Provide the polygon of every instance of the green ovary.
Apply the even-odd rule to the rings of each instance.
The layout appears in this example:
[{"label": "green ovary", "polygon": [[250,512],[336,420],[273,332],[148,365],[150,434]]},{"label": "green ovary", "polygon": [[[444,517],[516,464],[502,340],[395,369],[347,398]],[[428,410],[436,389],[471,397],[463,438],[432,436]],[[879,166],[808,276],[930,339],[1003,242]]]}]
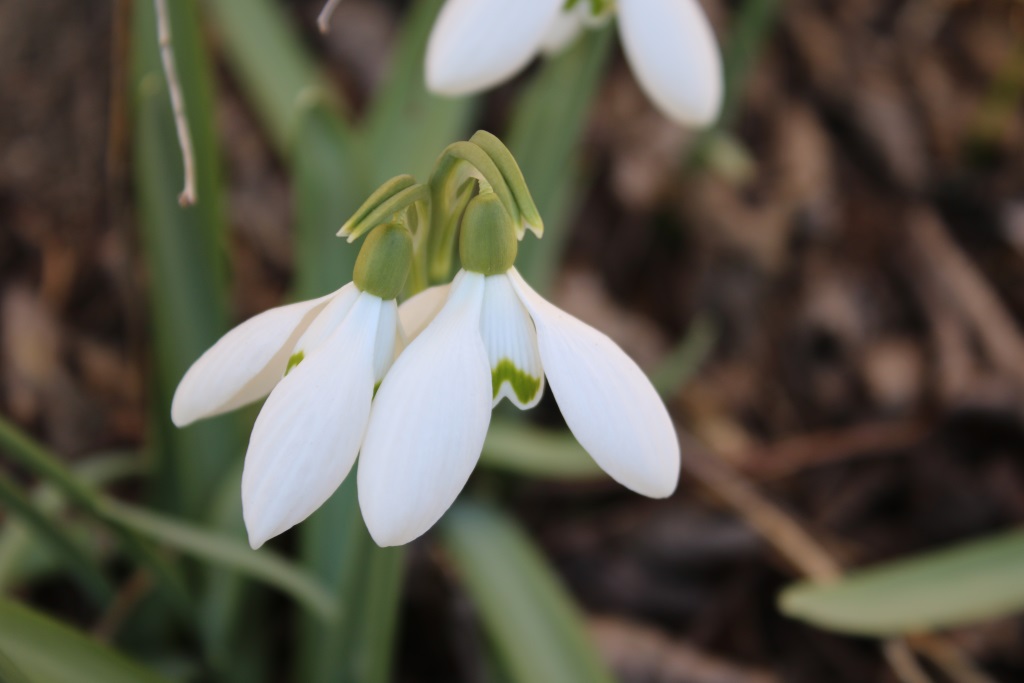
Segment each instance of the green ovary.
[{"label": "green ovary", "polygon": [[304,351],[299,351],[290,357],[286,368],[285,375],[289,374],[291,370],[298,366],[304,358]]},{"label": "green ovary", "polygon": [[516,396],[521,403],[526,404],[535,398],[541,386],[541,380],[525,373],[513,364],[512,360],[502,359],[492,370],[492,396],[496,398],[503,383],[508,382],[511,386]]}]

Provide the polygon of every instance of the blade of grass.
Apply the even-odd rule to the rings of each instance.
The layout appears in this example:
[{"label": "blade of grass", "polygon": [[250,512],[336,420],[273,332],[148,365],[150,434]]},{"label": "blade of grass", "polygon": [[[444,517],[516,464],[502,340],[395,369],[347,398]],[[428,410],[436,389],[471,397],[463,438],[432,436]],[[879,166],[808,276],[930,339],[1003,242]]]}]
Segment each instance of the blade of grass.
[{"label": "blade of grass", "polygon": [[573,198],[578,196],[580,181],[580,151],[588,117],[612,46],[612,29],[589,32],[570,49],[547,62],[525,89],[513,111],[505,141],[520,166],[545,225],[544,241],[526,239],[520,244],[516,267],[541,293],[550,288],[568,236]]},{"label": "blade of grass", "polygon": [[104,518],[112,523],[146,536],[164,545],[205,560],[209,563],[231,569],[275,587],[290,595],[321,619],[328,621],[334,617],[334,596],[307,574],[279,556],[267,551],[253,551],[245,544],[222,534],[209,531],[111,498],[103,499],[102,507]]},{"label": "blade of grass", "polygon": [[465,138],[469,123],[477,107],[476,98],[441,98],[429,94],[425,88],[423,61],[430,32],[443,0],[422,0],[412,4],[403,22],[393,69],[384,88],[375,98],[365,124],[372,170],[371,182],[375,186],[396,175],[408,173],[424,181],[440,151],[454,140]]},{"label": "blade of grass", "polygon": [[456,504],[443,519],[441,525],[445,547],[468,591],[506,672],[513,683],[534,683],[538,681],[585,681],[589,683],[612,682],[612,677],[589,638],[582,616],[540,552],[513,519],[491,507],[463,501]]},{"label": "blade of grass", "polygon": [[780,609],[786,614],[829,630],[865,636],[889,636],[931,631],[1013,614],[1024,610],[1024,529],[1019,529],[974,540],[936,551],[848,573],[839,581],[829,584],[798,583],[784,590],[779,599]]},{"label": "blade of grass", "polygon": [[[5,524],[0,535],[0,593],[7,592],[12,586],[31,580],[41,574],[58,569],[63,569],[63,565],[45,544],[39,543],[36,535],[24,524],[12,520]],[[94,488],[100,488],[117,479],[139,474],[143,471],[141,460],[136,453],[119,454],[99,454],[91,456],[73,469],[74,477]],[[62,514],[67,508],[67,499],[52,483],[44,482],[34,490],[31,499],[33,504],[46,518],[51,520]],[[84,542],[84,538],[78,538],[79,545]]]},{"label": "blade of grass", "polygon": [[295,222],[294,242],[297,264],[295,286],[297,298],[303,299],[314,298],[335,290],[350,280],[359,247],[336,236],[336,232],[362,202],[372,189],[365,168],[358,163],[357,147],[354,137],[331,107],[321,99],[310,98],[303,107],[294,136],[294,145],[290,154],[292,161]]},{"label": "blade of grass", "polygon": [[14,663],[7,655],[0,651],[0,682],[5,683],[33,683]]},{"label": "blade of grass", "polygon": [[[214,20],[225,48],[229,63],[261,119],[279,153],[286,155],[290,147],[300,100],[304,91],[311,90],[329,91],[328,85],[304,45],[281,4],[267,0],[208,0],[205,5]],[[332,94],[339,106],[342,100]]]},{"label": "blade of grass", "polygon": [[555,479],[591,479],[604,477],[602,470],[567,431],[548,430],[535,427],[522,420],[504,420],[496,418],[491,422],[484,446],[481,464],[493,468],[531,476]]},{"label": "blade of grass", "polygon": [[[103,500],[101,495],[64,467],[58,458],[0,416],[0,449],[8,454],[11,458],[60,490],[69,500],[97,519],[104,520]],[[112,530],[122,543],[124,548],[133,558],[152,572],[159,583],[166,599],[182,616],[191,617],[192,600],[182,580],[173,567],[153,552],[143,539],[117,525],[111,525]]]},{"label": "blade of grass", "polygon": [[108,601],[114,595],[114,589],[95,556],[87,552],[60,521],[47,516],[7,477],[0,473],[0,499],[43,540],[63,558],[65,566],[95,603],[100,605]]},{"label": "blade of grass", "polygon": [[66,625],[7,599],[0,597],[0,648],[20,671],[41,683],[168,683],[160,676]]},{"label": "blade of grass", "polygon": [[155,361],[154,431],[163,437],[157,441],[156,495],[163,506],[195,518],[201,516],[217,483],[232,459],[243,451],[235,417],[214,419],[180,431],[170,429],[168,406],[175,387],[190,364],[227,329],[227,290],[224,269],[227,228],[221,204],[222,196],[216,158],[209,62],[202,50],[194,2],[174,2],[168,9],[189,122],[195,144],[198,195],[203,198],[198,205],[183,210],[176,201],[181,173],[178,146],[167,90],[160,65],[151,3],[137,3],[133,53],[136,101],[135,150],[135,185],[144,256],[149,276],[149,292],[152,305]]},{"label": "blade of grass", "polygon": [[741,95],[757,58],[761,53],[768,38],[775,27],[781,5],[780,0],[745,0],[736,14],[723,55],[723,67],[725,87],[722,109],[718,119],[713,126],[703,131],[687,150],[687,166],[692,168],[706,165],[724,132],[736,121]]}]

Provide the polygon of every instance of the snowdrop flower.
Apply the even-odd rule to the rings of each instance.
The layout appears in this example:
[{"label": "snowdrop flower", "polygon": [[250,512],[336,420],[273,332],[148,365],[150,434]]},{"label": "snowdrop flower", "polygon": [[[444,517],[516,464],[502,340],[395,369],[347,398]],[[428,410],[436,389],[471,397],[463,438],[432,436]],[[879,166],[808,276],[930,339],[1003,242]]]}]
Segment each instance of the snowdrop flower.
[{"label": "snowdrop flower", "polygon": [[543,392],[545,375],[571,432],[602,468],[618,482],[641,494],[659,498],[669,496],[676,487],[680,463],[678,442],[671,419],[652,385],[635,363],[606,336],[549,303],[528,286],[513,266],[518,246],[513,221],[493,192],[472,199],[461,222],[460,253],[463,267],[449,287],[434,287],[405,302],[399,311],[403,329],[413,338],[380,384],[365,436],[358,475],[359,504],[371,535],[380,546],[405,544],[421,535],[439,519],[465,485],[481,453],[493,406],[504,397],[523,410],[537,404]]},{"label": "snowdrop flower", "polygon": [[[570,42],[583,27],[598,22],[609,0],[572,0],[567,7],[565,0],[447,0],[434,26],[427,47],[425,74],[428,88],[438,94],[456,96],[481,91],[504,82],[522,70],[539,52],[556,50]],[[721,57],[712,28],[697,0],[617,0],[614,4],[624,52],[643,90],[667,116],[681,125],[708,125],[717,117],[724,94]]]},{"label": "snowdrop flower", "polygon": [[179,384],[172,403],[172,420],[178,427],[243,406],[270,394],[255,423],[245,458],[242,485],[243,515],[253,549],[305,519],[330,497],[351,470],[362,442],[376,385],[383,378],[395,355],[398,318],[396,299],[408,275],[413,243],[406,227],[389,223],[369,233],[357,260],[352,282],[329,295],[268,310],[233,328],[191,366]]}]

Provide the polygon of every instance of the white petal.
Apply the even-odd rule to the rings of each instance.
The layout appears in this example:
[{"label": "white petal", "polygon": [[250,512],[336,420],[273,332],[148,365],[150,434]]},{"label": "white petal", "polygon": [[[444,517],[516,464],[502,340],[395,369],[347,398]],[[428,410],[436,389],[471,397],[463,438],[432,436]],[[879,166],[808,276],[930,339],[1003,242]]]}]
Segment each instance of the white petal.
[{"label": "white petal", "polygon": [[398,307],[395,299],[382,302],[375,343],[374,370],[374,377],[375,383],[381,381],[390,367],[395,357],[396,345],[398,333]]},{"label": "white petal", "polygon": [[400,325],[406,346],[422,332],[442,308],[449,294],[450,285],[441,285],[426,289],[418,293],[401,304],[398,310]]},{"label": "white petal", "polygon": [[451,295],[440,313],[400,356],[386,376],[375,398],[358,470],[358,493],[363,516],[372,537],[381,546],[402,545],[420,536],[441,517],[465,485],[481,453],[491,413],[491,383],[486,353],[479,331],[485,277],[472,273],[461,273],[452,284]]},{"label": "white petal", "polygon": [[259,399],[268,394],[284,374],[291,353],[296,341],[319,312],[345,288],[338,292],[316,299],[274,308],[251,318],[228,332],[190,367],[177,387],[172,403],[171,416],[175,425],[182,427],[202,418],[224,413]]},{"label": "white petal", "polygon": [[256,420],[245,459],[242,482],[243,513],[251,545],[255,548],[305,519],[330,497],[346,476],[354,463],[367,424],[374,387],[373,371],[374,347],[382,303],[379,298],[364,293],[359,295],[345,319],[328,338],[285,377],[272,392]]},{"label": "white petal", "polygon": [[504,0],[447,0],[432,29],[427,48],[425,74],[428,89],[437,94],[455,96],[481,91],[503,82],[525,67],[537,53],[548,27],[561,9],[563,0],[530,0],[523,2]]},{"label": "white petal", "polygon": [[315,318],[295,344],[292,350],[292,356],[302,353],[303,357],[308,356],[333,333],[345,318],[361,293],[354,283],[349,283],[338,291],[332,300]]},{"label": "white petal", "polygon": [[502,274],[486,277],[480,329],[490,364],[492,383],[493,404],[497,405],[503,397],[507,397],[512,403],[521,409],[531,408],[538,403],[543,393],[543,372],[533,322],[521,303],[507,275]]},{"label": "white petal", "polygon": [[709,125],[718,116],[723,96],[723,80],[721,56],[712,27],[697,0],[618,0],[618,18],[621,37],[626,55],[643,90],[668,117],[684,125]]},{"label": "white petal", "polygon": [[584,19],[589,13],[589,2],[578,2],[572,9],[560,11],[545,33],[541,48],[544,53],[550,56],[559,53],[577,38],[584,28]]},{"label": "white petal", "polygon": [[531,289],[513,268],[508,274],[536,326],[543,367],[552,391],[569,428],[579,442],[602,468],[619,483],[641,494],[657,498],[667,497],[676,489],[680,465],[679,445],[671,418],[653,386],[637,365],[607,336],[552,305]]}]

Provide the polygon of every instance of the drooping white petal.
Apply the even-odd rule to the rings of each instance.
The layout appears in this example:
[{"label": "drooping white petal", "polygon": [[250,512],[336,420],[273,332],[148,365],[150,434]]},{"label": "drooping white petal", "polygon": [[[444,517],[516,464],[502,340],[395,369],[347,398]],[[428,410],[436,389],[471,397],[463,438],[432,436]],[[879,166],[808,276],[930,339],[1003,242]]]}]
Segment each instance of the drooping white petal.
[{"label": "drooping white petal", "polygon": [[651,383],[637,365],[607,336],[554,306],[530,288],[513,268],[508,275],[535,324],[543,367],[552,391],[569,428],[579,442],[602,468],[619,483],[641,494],[657,498],[667,497],[676,489],[680,465],[679,445],[670,416]]},{"label": "drooping white petal", "polygon": [[380,382],[390,367],[395,357],[398,333],[398,307],[395,299],[382,301],[375,343],[375,352],[373,369],[375,383]]},{"label": "drooping white petal", "polygon": [[589,11],[589,2],[577,2],[573,8],[559,12],[544,34],[541,49],[545,54],[550,56],[559,53],[577,38],[583,30],[585,18]]},{"label": "drooping white petal", "polygon": [[718,115],[723,98],[723,80],[721,56],[712,27],[697,0],[618,0],[618,19],[624,51],[638,81],[648,96],[668,117],[681,124],[702,126],[712,123]]},{"label": "drooping white petal", "polygon": [[358,470],[358,493],[363,516],[370,534],[380,547],[403,544],[420,536],[441,517],[465,485],[481,453],[491,413],[491,383],[486,352],[479,332],[480,312],[484,289],[484,275],[461,272],[453,283],[448,301],[428,327],[403,351],[386,376],[374,400]]},{"label": "drooping white petal", "polygon": [[171,415],[175,425],[183,427],[199,419],[224,413],[259,399],[268,394],[284,374],[293,346],[314,318],[331,300],[342,292],[338,292],[316,299],[274,308],[251,318],[231,330],[194,362],[178,385],[172,402]]},{"label": "drooping white petal", "polygon": [[304,357],[309,355],[333,333],[346,317],[355,302],[362,292],[351,282],[340,289],[326,307],[320,312],[293,346],[292,355],[300,354]]},{"label": "drooping white petal", "polygon": [[405,344],[407,345],[420,334],[440,311],[448,297],[451,285],[441,285],[428,288],[418,293],[401,304],[398,310],[400,326]]},{"label": "drooping white petal", "polygon": [[477,92],[499,84],[517,73],[536,55],[547,30],[561,8],[563,0],[529,0],[525,2],[511,2],[507,0],[447,0],[432,29],[426,52],[425,76],[428,89],[437,94],[455,96]]},{"label": "drooping white petal", "polygon": [[245,460],[242,482],[243,514],[251,545],[255,548],[303,520],[327,500],[347,475],[356,458],[368,420],[374,385],[373,370],[374,346],[382,304],[378,297],[361,293],[340,325],[276,386],[256,419]]},{"label": "drooping white petal", "polygon": [[486,277],[480,329],[490,364],[492,383],[493,404],[497,405],[504,396],[521,409],[531,408],[538,403],[543,393],[543,374],[534,325],[506,274]]}]

